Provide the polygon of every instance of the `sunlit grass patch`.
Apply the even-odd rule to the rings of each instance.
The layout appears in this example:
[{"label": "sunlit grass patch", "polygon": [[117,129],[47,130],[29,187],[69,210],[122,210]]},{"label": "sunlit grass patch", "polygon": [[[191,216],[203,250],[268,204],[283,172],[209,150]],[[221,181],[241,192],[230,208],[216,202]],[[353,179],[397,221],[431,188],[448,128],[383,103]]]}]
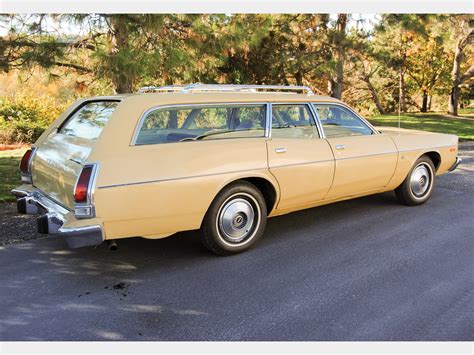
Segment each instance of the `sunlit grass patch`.
[{"label": "sunlit grass patch", "polygon": [[14,196],[9,192],[14,188],[21,184],[20,178],[19,165],[20,160],[24,153],[27,148],[23,149],[20,149],[4,151],[0,151],[0,202],[10,202],[15,200]]},{"label": "sunlit grass patch", "polygon": [[[446,115],[429,113],[430,114],[405,114],[400,117],[400,128],[421,130],[458,135],[463,140],[474,140],[474,121],[473,119],[447,117]],[[369,118],[369,121],[376,126],[387,126],[398,127],[398,115],[382,115]]]}]

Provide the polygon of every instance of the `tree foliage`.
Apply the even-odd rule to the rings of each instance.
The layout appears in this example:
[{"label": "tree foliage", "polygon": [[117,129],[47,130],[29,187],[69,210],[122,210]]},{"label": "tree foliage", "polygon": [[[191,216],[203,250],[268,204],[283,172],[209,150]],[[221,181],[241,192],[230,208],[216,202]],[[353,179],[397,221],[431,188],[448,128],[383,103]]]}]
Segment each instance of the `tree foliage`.
[{"label": "tree foliage", "polygon": [[73,72],[82,77],[80,85],[90,86],[99,81],[104,90],[126,93],[145,85],[162,85],[201,82],[213,83],[309,85],[315,90],[347,101],[368,111],[390,112],[419,110],[425,112],[433,107],[433,97],[444,97],[443,102],[435,104],[456,115],[458,103],[472,95],[474,69],[472,44],[473,36],[472,15],[422,15],[398,14],[380,15],[375,26],[364,26],[365,19],[346,14],[286,14],[276,15],[260,14],[232,15],[214,14],[192,15],[164,14],[111,14],[39,15],[1,15],[0,22],[8,34],[0,37],[0,71],[7,72],[13,70],[27,71],[42,67],[55,79]]}]

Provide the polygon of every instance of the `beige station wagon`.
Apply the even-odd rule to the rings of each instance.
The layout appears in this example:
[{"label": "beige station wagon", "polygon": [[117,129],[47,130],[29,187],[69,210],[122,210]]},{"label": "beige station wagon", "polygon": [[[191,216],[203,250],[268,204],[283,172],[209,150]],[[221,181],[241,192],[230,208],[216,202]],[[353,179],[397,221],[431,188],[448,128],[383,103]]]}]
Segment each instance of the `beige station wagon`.
[{"label": "beige station wagon", "polygon": [[461,160],[457,157],[458,136],[391,128],[375,128],[341,101],[328,97],[314,95],[307,87],[215,85],[193,84],[186,86],[148,87],[135,94],[88,98],[76,102],[48,128],[23,158],[20,166],[23,185],[13,190],[20,213],[39,214],[38,225],[40,233],[61,234],[71,247],[89,246],[118,239],[138,236],[152,239],[166,237],[181,231],[201,229],[204,246],[219,254],[232,254],[248,249],[263,236],[267,218],[338,201],[394,190],[399,201],[406,205],[418,205],[428,201],[433,191],[435,176],[455,169]]}]

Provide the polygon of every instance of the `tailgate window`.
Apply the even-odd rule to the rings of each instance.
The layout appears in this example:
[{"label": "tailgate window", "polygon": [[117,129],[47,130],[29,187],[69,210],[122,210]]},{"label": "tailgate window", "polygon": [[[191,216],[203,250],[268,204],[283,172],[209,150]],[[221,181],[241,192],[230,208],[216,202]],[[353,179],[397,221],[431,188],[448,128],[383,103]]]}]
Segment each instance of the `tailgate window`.
[{"label": "tailgate window", "polygon": [[94,140],[98,137],[108,121],[119,102],[117,101],[95,101],[87,103],[82,106],[75,112],[70,117],[59,129],[59,133],[71,136],[87,139]]}]

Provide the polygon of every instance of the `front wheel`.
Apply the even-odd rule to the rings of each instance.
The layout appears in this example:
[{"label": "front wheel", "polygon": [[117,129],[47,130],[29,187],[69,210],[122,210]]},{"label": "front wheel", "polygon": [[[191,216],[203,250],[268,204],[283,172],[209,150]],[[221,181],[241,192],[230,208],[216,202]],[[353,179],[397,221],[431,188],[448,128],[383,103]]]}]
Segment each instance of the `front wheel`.
[{"label": "front wheel", "polygon": [[426,156],[421,156],[415,163],[409,174],[401,185],[395,190],[396,196],[399,202],[406,205],[411,206],[419,205],[425,203],[431,196],[433,189],[435,177],[435,169],[432,160]]},{"label": "front wheel", "polygon": [[266,225],[267,211],[265,200],[261,192],[253,185],[247,182],[243,181],[232,184],[223,190],[213,201],[204,219],[202,227],[202,240],[205,247],[217,254],[222,255],[228,255],[238,253],[246,250],[252,247],[261,237],[264,231]]}]

